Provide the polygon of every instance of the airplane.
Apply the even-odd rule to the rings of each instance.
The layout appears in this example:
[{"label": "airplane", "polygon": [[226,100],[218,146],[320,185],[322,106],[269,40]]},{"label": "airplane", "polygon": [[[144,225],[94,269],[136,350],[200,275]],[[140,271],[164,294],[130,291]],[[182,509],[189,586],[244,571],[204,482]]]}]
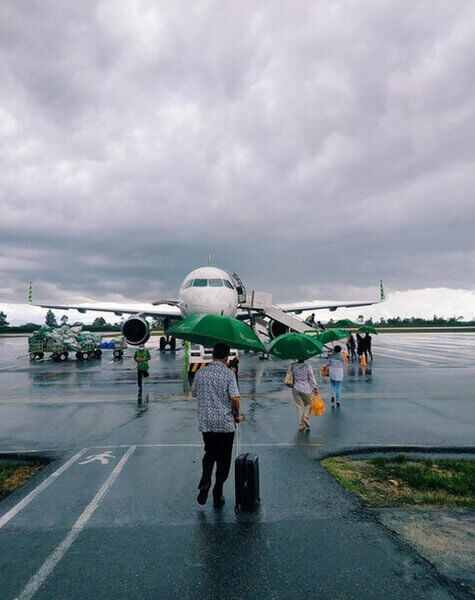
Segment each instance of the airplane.
[{"label": "airplane", "polygon": [[[129,345],[137,345],[147,342],[151,333],[151,327],[147,318],[163,320],[165,333],[172,321],[180,320],[194,314],[219,314],[249,322],[261,339],[266,336],[270,339],[289,331],[303,332],[314,328],[314,326],[294,316],[305,311],[326,309],[332,311],[342,308],[361,307],[377,304],[385,300],[383,282],[380,280],[380,298],[374,301],[350,301],[334,302],[316,301],[293,304],[273,304],[271,294],[257,291],[247,292],[239,276],[235,273],[231,276],[225,271],[213,266],[204,266],[196,269],[187,274],[180,286],[177,299],[162,299],[140,308],[122,305],[76,304],[35,304],[32,300],[32,285],[30,281],[28,292],[28,303],[42,308],[62,310],[76,310],[81,313],[89,311],[109,312],[118,316],[131,315],[122,323],[122,334]],[[160,338],[160,350],[165,350],[168,345],[173,351],[176,346],[176,338],[166,335]]]}]

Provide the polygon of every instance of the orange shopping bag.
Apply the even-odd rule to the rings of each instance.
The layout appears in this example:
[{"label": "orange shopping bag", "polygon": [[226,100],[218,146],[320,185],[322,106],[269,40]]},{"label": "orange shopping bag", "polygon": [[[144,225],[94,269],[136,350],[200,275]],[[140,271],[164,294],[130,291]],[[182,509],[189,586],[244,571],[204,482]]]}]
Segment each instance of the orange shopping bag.
[{"label": "orange shopping bag", "polygon": [[323,400],[320,395],[321,394],[315,394],[312,406],[311,411],[312,416],[317,417],[322,416],[325,412],[326,408]]}]

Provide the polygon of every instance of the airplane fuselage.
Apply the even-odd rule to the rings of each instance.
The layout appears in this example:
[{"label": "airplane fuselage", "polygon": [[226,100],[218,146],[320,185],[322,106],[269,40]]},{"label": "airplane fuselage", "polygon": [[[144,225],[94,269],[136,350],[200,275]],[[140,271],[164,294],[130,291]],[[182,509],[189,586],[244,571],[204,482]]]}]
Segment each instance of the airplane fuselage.
[{"label": "airplane fuselage", "polygon": [[190,272],[185,278],[180,286],[178,300],[178,306],[183,316],[185,317],[195,314],[206,314],[211,313],[234,317],[238,307],[238,295],[234,281],[225,271],[218,268],[209,266],[210,267],[201,267]]}]

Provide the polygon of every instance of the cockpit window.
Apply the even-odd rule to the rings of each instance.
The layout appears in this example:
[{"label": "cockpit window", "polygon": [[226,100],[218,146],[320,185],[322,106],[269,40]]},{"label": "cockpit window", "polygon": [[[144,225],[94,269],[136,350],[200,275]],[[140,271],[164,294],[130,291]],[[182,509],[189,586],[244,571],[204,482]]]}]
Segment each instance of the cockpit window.
[{"label": "cockpit window", "polygon": [[229,288],[232,289],[233,289],[233,286],[230,281],[225,279],[224,281],[224,285]]},{"label": "cockpit window", "polygon": [[212,287],[223,287],[223,280],[221,279],[210,279],[209,282],[209,286]]},{"label": "cockpit window", "polygon": [[206,287],[208,283],[208,280],[206,279],[194,279],[193,283],[193,287]]},{"label": "cockpit window", "polygon": [[193,283],[193,279],[191,279],[187,281],[184,285],[184,289],[186,289],[192,286]]}]

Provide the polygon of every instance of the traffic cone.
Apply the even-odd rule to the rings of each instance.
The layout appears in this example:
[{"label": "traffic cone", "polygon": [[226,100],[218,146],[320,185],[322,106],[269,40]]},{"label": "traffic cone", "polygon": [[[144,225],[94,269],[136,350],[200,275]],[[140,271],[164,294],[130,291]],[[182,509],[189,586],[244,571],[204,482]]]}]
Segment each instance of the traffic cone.
[{"label": "traffic cone", "polygon": [[366,359],[364,354],[361,355],[360,366],[365,367],[366,367],[367,364]]}]

